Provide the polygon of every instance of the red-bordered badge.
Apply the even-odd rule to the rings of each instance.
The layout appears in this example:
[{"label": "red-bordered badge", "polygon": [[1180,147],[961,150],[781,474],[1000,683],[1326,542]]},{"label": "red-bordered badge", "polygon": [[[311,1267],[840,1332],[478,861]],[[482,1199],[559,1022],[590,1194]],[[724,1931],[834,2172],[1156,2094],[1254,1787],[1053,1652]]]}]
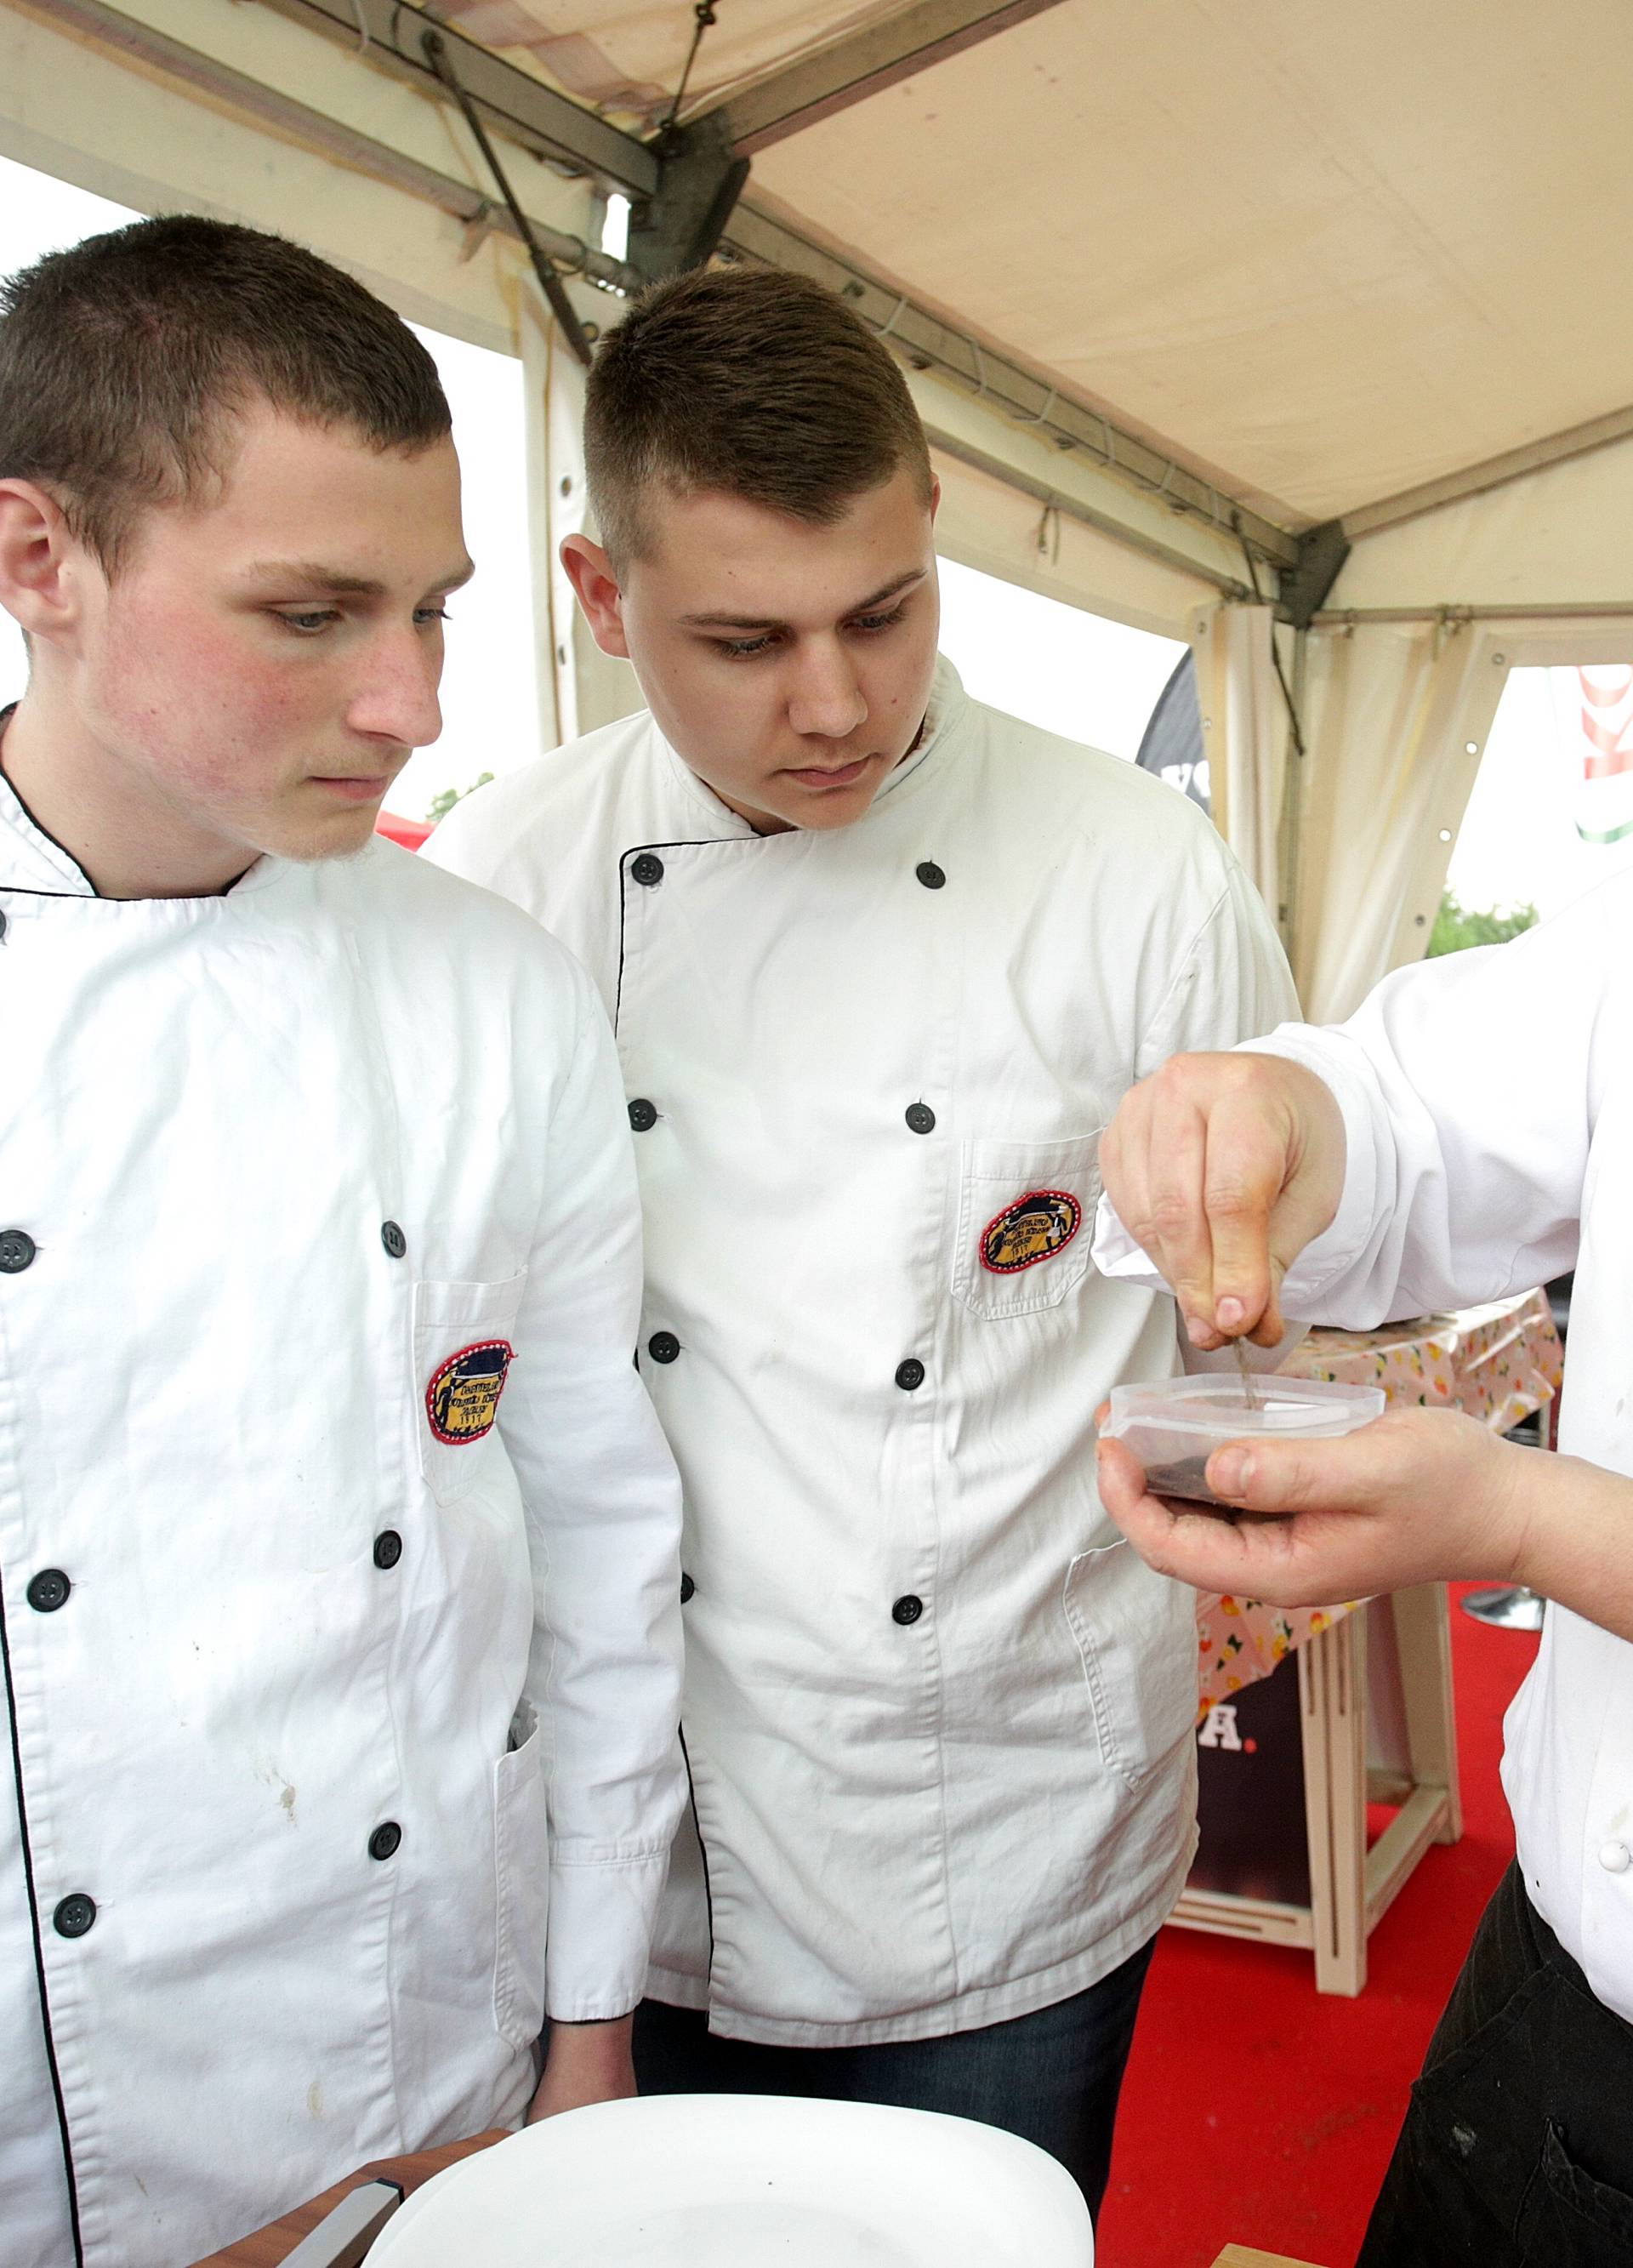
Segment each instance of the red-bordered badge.
[{"label": "red-bordered badge", "polygon": [[1060,1252],[1078,1233],[1082,1223],[1082,1207],[1070,1193],[1048,1189],[1029,1191],[1000,1211],[982,1233],[980,1250],[982,1267],[994,1273],[1016,1273],[1043,1263]]},{"label": "red-bordered badge", "polygon": [[478,1342],[461,1349],[441,1365],[427,1386],[425,1402],[431,1430],[438,1440],[452,1446],[463,1446],[481,1440],[492,1429],[514,1349],[506,1340]]}]

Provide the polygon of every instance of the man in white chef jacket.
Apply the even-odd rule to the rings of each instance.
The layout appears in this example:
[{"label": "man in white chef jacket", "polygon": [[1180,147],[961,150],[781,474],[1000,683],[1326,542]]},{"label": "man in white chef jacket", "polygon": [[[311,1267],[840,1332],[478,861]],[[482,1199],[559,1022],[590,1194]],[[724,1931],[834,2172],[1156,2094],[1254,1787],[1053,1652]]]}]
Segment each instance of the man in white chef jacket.
[{"label": "man in white chef jacket", "polygon": [[841,300],[793,276],[736,269],[689,276],[650,293],[603,345],[589,381],[586,457],[603,544],[570,537],[563,557],[600,644],[632,660],[651,709],[541,759],[460,806],[430,854],[528,908],[585,961],[614,1015],[645,1211],[647,1278],[639,1359],[683,1473],[688,1673],[682,1727],[692,1781],[636,2041],[643,2088],[747,2088],[895,2101],[989,2119],[1053,2149],[1097,2203],[1148,1948],[1180,1892],[1192,1854],[1196,1640],[1191,1595],[1150,1575],[1103,1517],[1093,1487],[1093,1407],[1112,1383],[1177,1367],[1170,1301],[1105,1283],[1088,1263],[1099,1136],[1122,1092],[1172,1049],[1251,1035],[1286,1012],[1291,984],[1264,909],[1202,814],[1138,770],[980,707],[936,654],[935,492],[923,436],[897,366]]},{"label": "man in white chef jacket", "polygon": [[1398,971],[1339,1029],[1285,1026],[1248,1052],[1181,1057],[1127,1098],[1107,1144],[1107,1215],[1099,1247],[1108,1267],[1153,1281],[1143,1245],[1209,1343],[1247,1330],[1273,1344],[1284,1309],[1353,1328],[1506,1295],[1576,1270],[1559,1456],[1515,1447],[1455,1412],[1394,1411],[1347,1441],[1222,1447],[1209,1476],[1226,1500],[1276,1518],[1231,1527],[1152,1499],[1123,1444],[1101,1444],[1105,1498],[1144,1553],[1181,1580],[1292,1605],[1435,1580],[1495,1576],[1527,1582],[1549,1599],[1539,1656],[1507,1715],[1503,1778],[1517,1829],[1518,1859],[1493,1897],[1428,2053],[1361,2255],[1365,2268],[1624,2268],[1633,2253],[1633,1395],[1629,1392],[1633,1266],[1633,893],[1623,877],[1517,941]]},{"label": "man in white chef jacket", "polygon": [[430,359],[395,316],[340,272],[275,237],[175,217],[96,238],[14,278],[0,301],[0,599],[29,639],[28,690],[0,724],[0,1624],[8,1728],[0,1785],[0,2250],[8,2268],[180,2268],[372,2158],[631,2090],[628,2037],[678,1801],[679,1506],[673,1467],[629,1359],[640,1300],[636,1194],[610,1035],[583,972],[528,920],[372,837],[380,798],[414,746],[436,737],[444,600],[467,573],[448,414]]}]

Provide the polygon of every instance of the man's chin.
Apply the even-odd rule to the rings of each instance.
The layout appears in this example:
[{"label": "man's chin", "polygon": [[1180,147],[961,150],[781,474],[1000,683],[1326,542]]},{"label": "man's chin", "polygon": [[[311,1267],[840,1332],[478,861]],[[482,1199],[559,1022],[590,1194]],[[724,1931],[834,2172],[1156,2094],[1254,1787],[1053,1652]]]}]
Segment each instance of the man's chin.
[{"label": "man's chin", "polygon": [[256,847],[261,853],[302,865],[353,858],[364,851],[374,836],[380,806],[379,803],[333,810],[318,818],[283,819],[260,830]]}]

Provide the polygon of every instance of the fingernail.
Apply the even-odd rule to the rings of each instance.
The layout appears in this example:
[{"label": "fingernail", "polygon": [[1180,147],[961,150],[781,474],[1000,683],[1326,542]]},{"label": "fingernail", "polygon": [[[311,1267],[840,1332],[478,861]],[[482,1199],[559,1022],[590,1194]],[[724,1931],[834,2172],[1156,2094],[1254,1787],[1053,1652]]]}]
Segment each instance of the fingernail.
[{"label": "fingernail", "polygon": [[1218,1329],[1227,1333],[1238,1330],[1246,1320],[1246,1309],[1242,1301],[1233,1297],[1227,1297],[1219,1302],[1216,1312]]},{"label": "fingernail", "polygon": [[1217,1494],[1232,1498],[1245,1495],[1252,1476],[1252,1467],[1250,1454],[1240,1448],[1226,1447],[1216,1453],[1208,1465],[1206,1477]]},{"label": "fingernail", "polygon": [[1188,1337],[1193,1344],[1201,1348],[1212,1334],[1210,1327],[1203,1318],[1195,1314],[1187,1314],[1186,1326]]}]

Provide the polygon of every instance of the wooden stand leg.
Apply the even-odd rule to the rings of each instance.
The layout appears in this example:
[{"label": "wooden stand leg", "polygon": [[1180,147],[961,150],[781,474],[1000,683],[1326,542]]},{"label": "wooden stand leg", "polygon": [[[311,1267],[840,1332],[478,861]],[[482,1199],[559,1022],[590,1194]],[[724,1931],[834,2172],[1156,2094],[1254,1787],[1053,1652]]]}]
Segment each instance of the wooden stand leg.
[{"label": "wooden stand leg", "polygon": [[1448,1845],[1460,1839],[1462,1830],[1447,1592],[1445,1584],[1430,1584],[1399,1592],[1390,1600],[1394,1623],[1413,1782],[1417,1788],[1444,1792],[1447,1810],[1435,1839]]},{"label": "wooden stand leg", "polygon": [[1366,1904],[1365,1621],[1357,1612],[1322,1633],[1298,1653],[1304,1764],[1317,1985],[1320,1992],[1353,1997],[1364,1989],[1366,1972]]}]

